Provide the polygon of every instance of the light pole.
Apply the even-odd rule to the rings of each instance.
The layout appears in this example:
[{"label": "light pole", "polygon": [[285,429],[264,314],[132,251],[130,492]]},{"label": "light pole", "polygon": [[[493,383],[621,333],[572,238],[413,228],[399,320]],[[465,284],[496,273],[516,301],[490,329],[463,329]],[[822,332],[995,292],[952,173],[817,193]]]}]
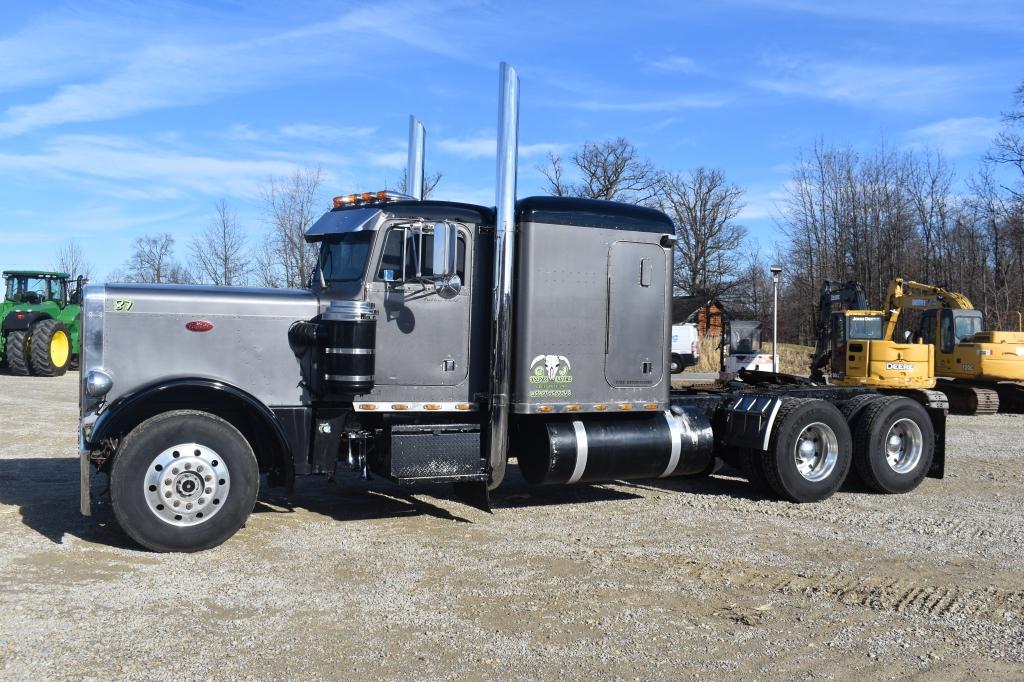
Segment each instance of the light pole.
[{"label": "light pole", "polygon": [[778,265],[773,265],[769,267],[772,274],[773,286],[773,336],[772,359],[773,373],[778,373],[778,336],[777,332],[778,318],[778,289],[782,267]]}]

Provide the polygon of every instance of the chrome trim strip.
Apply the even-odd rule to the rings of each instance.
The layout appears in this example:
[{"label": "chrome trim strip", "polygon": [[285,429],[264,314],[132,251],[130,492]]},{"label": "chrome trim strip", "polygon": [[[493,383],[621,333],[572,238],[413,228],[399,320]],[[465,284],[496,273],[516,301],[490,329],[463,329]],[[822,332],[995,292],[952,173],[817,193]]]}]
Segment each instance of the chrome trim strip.
[{"label": "chrome trim strip", "polygon": [[374,375],[347,375],[325,374],[324,376],[327,381],[355,381],[357,382],[374,381]]},{"label": "chrome trim strip", "polygon": [[355,348],[333,347],[324,348],[324,352],[328,354],[368,355],[373,355],[376,351],[371,348]]},{"label": "chrome trim strip", "polygon": [[775,405],[770,415],[765,432],[762,448],[762,450],[768,451],[768,448],[774,422],[782,404],[780,399],[775,399]]},{"label": "chrome trim strip", "polygon": [[[370,400],[353,403],[353,409],[357,412],[379,413],[390,412],[457,412],[470,413],[479,411],[479,405],[475,403],[469,403],[470,409],[459,409],[458,405],[468,403],[462,402],[425,401],[409,402],[396,401],[382,402],[374,402]],[[439,405],[439,409],[426,409],[427,404]],[[368,404],[376,405],[375,409],[367,409],[360,406]],[[396,409],[394,405],[405,405],[405,409]]]},{"label": "chrome trim strip", "polygon": [[677,419],[670,411],[663,411],[662,413],[668,423],[671,435],[671,450],[669,462],[665,470],[659,477],[663,478],[672,474],[678,465],[681,451],[682,428]]},{"label": "chrome trim strip", "polygon": [[572,424],[575,432],[576,440],[576,459],[573,472],[566,484],[572,484],[578,482],[581,478],[586,468],[588,456],[588,440],[584,424],[580,421],[573,421]]},{"label": "chrome trim strip", "polygon": [[91,516],[91,498],[90,483],[91,465],[89,457],[90,453],[86,446],[83,430],[80,424],[79,431],[80,485],[80,513],[85,516]]}]

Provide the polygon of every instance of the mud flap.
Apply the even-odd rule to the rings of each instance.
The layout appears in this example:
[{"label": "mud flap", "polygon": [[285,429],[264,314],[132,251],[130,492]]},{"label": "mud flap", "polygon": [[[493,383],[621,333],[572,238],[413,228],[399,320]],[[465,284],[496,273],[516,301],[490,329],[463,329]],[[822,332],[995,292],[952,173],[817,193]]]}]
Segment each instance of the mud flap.
[{"label": "mud flap", "polygon": [[453,489],[457,497],[462,501],[468,505],[491,514],[492,512],[490,501],[488,485],[486,481],[462,481],[453,484]]},{"label": "mud flap", "polygon": [[944,478],[945,453],[946,439],[946,411],[942,409],[930,408],[926,408],[933,425],[934,433],[934,451],[933,460],[930,468],[927,477],[940,479]]}]

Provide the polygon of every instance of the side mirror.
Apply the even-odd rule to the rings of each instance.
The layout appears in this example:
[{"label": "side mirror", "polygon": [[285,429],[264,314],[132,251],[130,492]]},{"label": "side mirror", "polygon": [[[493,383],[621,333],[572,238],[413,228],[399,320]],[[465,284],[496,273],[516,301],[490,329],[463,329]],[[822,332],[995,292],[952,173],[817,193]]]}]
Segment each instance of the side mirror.
[{"label": "side mirror", "polygon": [[445,222],[439,222],[434,224],[432,271],[432,277],[436,280],[447,280],[456,274],[458,229],[453,225]]}]

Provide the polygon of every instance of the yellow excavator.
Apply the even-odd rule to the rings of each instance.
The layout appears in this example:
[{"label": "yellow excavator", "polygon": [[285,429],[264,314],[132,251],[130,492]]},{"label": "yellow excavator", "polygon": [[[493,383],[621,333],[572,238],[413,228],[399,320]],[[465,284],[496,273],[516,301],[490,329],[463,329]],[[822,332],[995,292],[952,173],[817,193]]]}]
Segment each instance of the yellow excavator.
[{"label": "yellow excavator", "polygon": [[888,311],[884,338],[893,340],[901,313],[908,310],[922,311],[914,336],[917,340],[934,349],[934,373],[938,378],[937,389],[946,394],[951,411],[969,414],[990,414],[998,411],[1024,413],[1024,332],[985,331],[982,311],[975,309],[966,296],[937,286],[896,278],[889,284]]},{"label": "yellow excavator", "polygon": [[[906,395],[928,406],[947,408],[945,397],[933,390],[936,384],[933,347],[923,342],[897,342],[886,331],[890,313],[886,310],[869,310],[862,285],[854,281],[825,280],[822,286],[818,310],[817,342],[810,369],[812,381],[847,387],[865,387]],[[894,293],[891,287],[886,301],[894,300]]]}]

